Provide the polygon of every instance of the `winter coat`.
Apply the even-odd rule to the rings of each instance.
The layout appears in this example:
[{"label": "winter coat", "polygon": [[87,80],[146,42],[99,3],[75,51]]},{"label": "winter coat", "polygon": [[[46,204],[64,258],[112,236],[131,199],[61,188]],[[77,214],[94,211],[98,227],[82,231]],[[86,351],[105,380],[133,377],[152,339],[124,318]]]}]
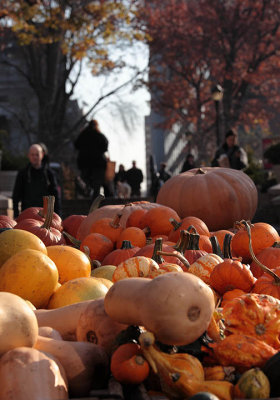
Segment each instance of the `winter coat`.
[{"label": "winter coat", "polygon": [[38,169],[36,169],[29,163],[27,166],[18,172],[12,194],[14,214],[15,219],[19,214],[19,202],[21,202],[21,210],[31,207],[43,207],[43,197],[46,196],[51,195],[55,196],[55,200],[54,211],[58,214],[60,214],[60,203],[61,201],[55,174],[49,167],[45,165]]}]

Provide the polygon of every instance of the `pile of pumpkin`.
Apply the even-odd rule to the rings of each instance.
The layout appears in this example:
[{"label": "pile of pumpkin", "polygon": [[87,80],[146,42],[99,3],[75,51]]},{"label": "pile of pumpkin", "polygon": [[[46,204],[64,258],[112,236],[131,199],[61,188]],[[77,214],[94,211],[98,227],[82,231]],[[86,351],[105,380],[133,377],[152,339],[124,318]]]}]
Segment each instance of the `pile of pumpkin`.
[{"label": "pile of pumpkin", "polygon": [[144,383],[149,393],[162,392],[169,398],[190,398],[202,392],[211,394],[222,400],[237,398],[267,398],[279,395],[280,300],[279,277],[280,248],[275,245],[279,239],[277,231],[267,223],[252,223],[242,219],[231,227],[214,230],[199,217],[182,215],[173,208],[157,203],[142,202],[119,206],[105,206],[92,211],[88,216],[70,216],[63,221],[53,211],[53,198],[47,197],[43,208],[31,208],[22,212],[16,222],[6,216],[0,216],[0,304],[1,315],[0,354],[0,400],[8,398],[34,398],[63,399],[86,396],[94,389],[106,387],[110,375],[125,385]]}]

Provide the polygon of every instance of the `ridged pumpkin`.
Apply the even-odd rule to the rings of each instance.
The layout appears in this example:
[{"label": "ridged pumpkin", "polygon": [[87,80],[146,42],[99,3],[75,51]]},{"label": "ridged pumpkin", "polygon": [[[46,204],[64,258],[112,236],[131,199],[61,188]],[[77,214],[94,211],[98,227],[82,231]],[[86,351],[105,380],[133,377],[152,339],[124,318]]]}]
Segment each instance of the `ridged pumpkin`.
[{"label": "ridged pumpkin", "polygon": [[105,257],[102,262],[102,265],[114,265],[116,266],[127,259],[133,257],[140,249],[140,247],[136,247],[131,244],[130,240],[123,240],[121,247],[112,251],[106,256]]},{"label": "ridged pumpkin", "polygon": [[81,250],[68,246],[55,245],[55,246],[47,246],[48,257],[50,257],[56,265],[59,275],[59,283],[62,284],[72,279],[83,277],[89,277],[91,274],[91,264],[89,258]]},{"label": "ridged pumpkin", "polygon": [[235,221],[242,219],[252,219],[257,209],[258,197],[256,186],[249,176],[241,171],[228,168],[212,167],[206,167],[193,169],[175,176],[166,181],[159,191],[156,201],[159,204],[165,205],[172,208],[177,212],[181,219],[189,215],[197,217],[204,221],[210,231],[215,231],[221,229],[227,229],[232,227]]},{"label": "ridged pumpkin", "polygon": [[223,308],[222,313],[226,330],[232,334],[242,334],[252,336],[264,342],[277,349],[280,349],[280,339],[279,335],[280,329],[280,301],[272,296],[253,293],[249,293],[240,296],[226,303]]},{"label": "ridged pumpkin", "polygon": [[50,297],[56,288],[58,280],[58,271],[54,262],[45,254],[37,250],[29,249],[25,249],[11,257],[4,263],[0,269],[0,291],[4,291],[16,294],[24,299],[29,300],[37,308],[42,308],[46,307]]}]

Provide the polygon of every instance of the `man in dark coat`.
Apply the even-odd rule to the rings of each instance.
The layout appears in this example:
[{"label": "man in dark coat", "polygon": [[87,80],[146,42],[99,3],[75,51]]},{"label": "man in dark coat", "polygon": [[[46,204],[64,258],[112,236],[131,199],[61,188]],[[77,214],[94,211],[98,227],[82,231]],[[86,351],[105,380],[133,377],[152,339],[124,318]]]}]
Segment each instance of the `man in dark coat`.
[{"label": "man in dark coat", "polygon": [[108,149],[108,140],[100,130],[97,120],[92,120],[84,130],[79,135],[73,144],[78,151],[77,165],[81,172],[81,177],[90,188],[93,189],[93,199],[97,197],[100,192],[101,186],[103,186],[105,196],[111,195],[105,182],[105,169],[106,171],[107,158],[105,154]]},{"label": "man in dark coat", "polygon": [[44,155],[42,148],[39,144],[34,144],[30,146],[28,153],[29,162],[26,167],[18,172],[13,190],[13,194],[12,197],[13,201],[14,219],[19,215],[19,202],[21,202],[21,210],[31,207],[43,207],[43,197],[46,196],[51,195],[55,196],[55,200],[54,211],[58,214],[60,214],[60,192],[59,194],[55,173],[51,170],[47,164],[42,164],[42,160]]},{"label": "man in dark coat", "polygon": [[141,194],[140,187],[141,189],[141,184],[143,180],[143,174],[141,170],[142,169],[137,168],[136,165],[136,161],[132,161],[132,168],[128,169],[126,175],[126,179],[131,188],[131,196],[138,196],[138,198]]}]

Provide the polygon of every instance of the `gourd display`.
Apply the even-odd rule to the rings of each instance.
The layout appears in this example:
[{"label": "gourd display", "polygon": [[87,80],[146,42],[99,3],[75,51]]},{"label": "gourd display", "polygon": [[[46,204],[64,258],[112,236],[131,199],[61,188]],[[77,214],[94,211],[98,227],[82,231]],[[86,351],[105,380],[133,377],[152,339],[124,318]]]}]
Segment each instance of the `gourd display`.
[{"label": "gourd display", "polygon": [[172,272],[160,275],[153,279],[143,278],[131,278],[118,281],[110,288],[104,299],[105,311],[111,318],[121,323],[132,325],[138,325],[142,326],[154,333],[157,339],[166,344],[178,345],[190,343],[198,338],[207,328],[210,322],[215,306],[214,296],[212,290],[199,278],[189,273]]},{"label": "gourd display", "polygon": [[207,167],[203,168],[197,168],[172,177],[160,188],[156,201],[158,203],[172,208],[177,212],[181,219],[190,215],[202,219],[210,231],[232,228],[235,221],[238,221],[242,219],[251,220],[255,214],[257,208],[258,196],[256,187],[254,183],[248,175],[241,171],[228,168],[214,167]]}]

